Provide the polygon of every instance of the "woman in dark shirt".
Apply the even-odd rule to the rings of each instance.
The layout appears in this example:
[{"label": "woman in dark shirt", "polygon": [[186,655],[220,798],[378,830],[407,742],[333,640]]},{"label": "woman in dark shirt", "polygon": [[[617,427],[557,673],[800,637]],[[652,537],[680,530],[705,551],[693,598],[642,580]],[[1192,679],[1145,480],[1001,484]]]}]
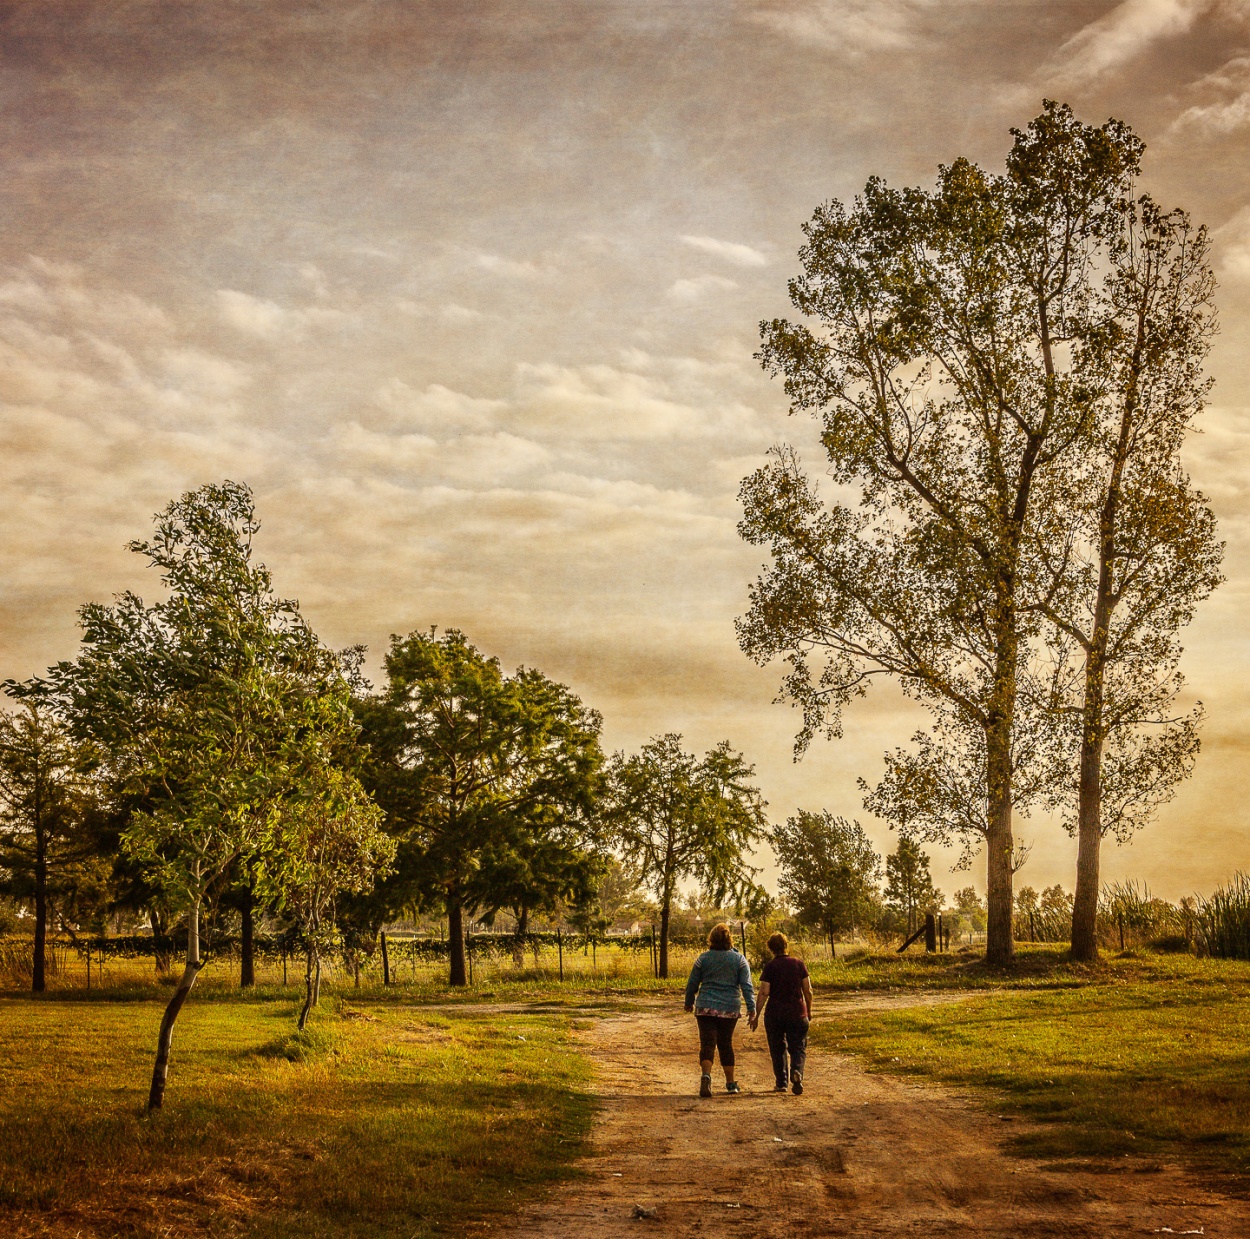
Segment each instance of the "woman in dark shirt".
[{"label": "woman in dark shirt", "polygon": [[767,944],[774,957],[761,970],[758,1012],[751,1017],[750,1026],[753,1032],[758,1025],[758,1014],[762,1012],[776,1080],[775,1090],[785,1092],[789,1081],[795,1095],[802,1094],[807,1035],[811,1017],[812,991],[808,972],[802,961],[787,954],[788,941],[784,934],[774,933]]}]

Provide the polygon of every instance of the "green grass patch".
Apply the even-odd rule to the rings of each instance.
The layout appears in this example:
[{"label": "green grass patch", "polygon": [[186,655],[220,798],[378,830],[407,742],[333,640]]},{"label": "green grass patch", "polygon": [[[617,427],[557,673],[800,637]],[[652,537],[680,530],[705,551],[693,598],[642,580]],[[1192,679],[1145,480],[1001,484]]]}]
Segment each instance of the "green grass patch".
[{"label": "green grass patch", "polygon": [[1027,965],[993,993],[973,994],[955,1003],[872,1012],[839,1012],[835,1002],[817,1009],[812,1045],[855,1052],[878,1069],[914,1074],[951,1084],[988,1088],[994,1109],[1034,1118],[1044,1125],[1015,1138],[1020,1153],[1056,1157],[1136,1154],[1181,1156],[1243,1176],[1250,1168],[1250,964],[1221,961],[1142,957],[1111,960],[1080,985],[1059,958],[1052,956],[1053,967],[1030,979]]},{"label": "green grass patch", "polygon": [[570,1045],[571,1018],[558,1012],[483,1015],[468,1009],[431,1011],[365,1000],[324,1003],[303,1034],[296,1033],[294,997],[220,1002],[196,993],[175,1028],[173,1061],[164,1109],[151,1116],[144,1110],[160,1003],[0,1000],[0,1233],[18,1235],[243,1235],[261,1238],[460,1235],[468,1224],[508,1212],[568,1172],[590,1126],[589,1065]]}]

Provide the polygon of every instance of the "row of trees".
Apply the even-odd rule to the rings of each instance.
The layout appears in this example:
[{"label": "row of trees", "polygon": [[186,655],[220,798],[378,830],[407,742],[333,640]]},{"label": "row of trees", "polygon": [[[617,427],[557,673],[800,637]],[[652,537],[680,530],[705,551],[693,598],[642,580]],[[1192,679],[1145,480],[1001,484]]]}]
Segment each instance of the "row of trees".
[{"label": "row of trees", "polygon": [[717,904],[760,905],[748,857],[767,832],[763,804],[749,765],[726,741],[700,758],[684,750],[679,735],[658,736],[635,755],[604,756],[599,715],[564,686],[528,667],[509,675],[454,630],[392,637],[378,691],[362,676],[363,649],[334,653],[317,638],[293,601],[281,598],[251,550],[258,524],[249,488],[228,482],[188,493],[157,516],[153,539],[130,544],[160,574],[164,598],[150,603],[132,593],[81,608],[81,651],[36,680],[4,685],[19,707],[0,715],[0,871],[9,893],[29,900],[35,916],[33,988],[45,986],[45,941],[50,919],[72,929],[113,906],[146,911],[155,934],[180,925],[187,935],[183,970],[162,1021],[149,1105],[161,1105],[174,1025],[204,963],[204,916],[230,904],[241,916],[245,983],[251,982],[249,947],[258,910],[281,919],[306,946],[304,1024],[319,992],[322,954],[336,928],[371,943],[383,925],[408,913],[437,910],[449,921],[450,983],[465,984],[464,917],[489,920],[506,910],[524,933],[530,914],[566,907],[591,918],[611,856],[620,856],[660,902],[660,975],[667,975],[669,913],[682,881],[696,880]]},{"label": "row of trees", "polygon": [[816,416],[833,492],[822,494],[789,447],[744,482],[742,536],[772,554],[739,627],[740,645],[756,661],[787,660],[783,693],[803,708],[798,755],[816,734],[840,735],[843,711],[875,679],[889,677],[931,713],[933,725],[887,756],[885,777],[866,791],[865,805],[906,833],[987,855],[988,958],[1005,963],[1012,955],[1013,813],[1056,808],[1079,842],[1071,941],[1076,958],[1094,957],[1101,840],[1131,835],[1193,768],[1202,706],[1178,711],[1180,631],[1219,581],[1222,550],[1211,511],[1185,471],[1180,452],[1210,389],[1202,368],[1215,327],[1207,231],[1136,190],[1144,146],[1125,124],[1085,125],[1066,107],[1048,101],[995,175],[962,158],[941,168],[935,189],[892,189],[875,177],[850,206],[830,201],[811,218],[790,295],[803,320],[762,323],[764,367],[784,379],[793,412]]}]

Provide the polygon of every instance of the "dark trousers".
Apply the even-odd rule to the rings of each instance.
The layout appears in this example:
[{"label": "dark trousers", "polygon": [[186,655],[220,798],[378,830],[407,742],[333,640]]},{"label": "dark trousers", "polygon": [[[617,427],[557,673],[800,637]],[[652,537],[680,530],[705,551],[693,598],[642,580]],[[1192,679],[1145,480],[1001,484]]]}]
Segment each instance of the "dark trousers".
[{"label": "dark trousers", "polygon": [[737,1022],[737,1017],[727,1018],[700,1015],[696,1017],[700,1036],[700,1062],[714,1061],[714,1054],[718,1052],[722,1067],[731,1067],[735,1065],[735,1058],[732,1040]]},{"label": "dark trousers", "polygon": [[[765,1011],[764,1020],[765,1029],[777,1085],[784,1086],[792,1075],[802,1075],[805,1064],[806,1046],[809,1022],[805,1017],[784,1012],[774,1013],[770,1005]],[[789,1057],[789,1066],[787,1070],[787,1052]]]}]

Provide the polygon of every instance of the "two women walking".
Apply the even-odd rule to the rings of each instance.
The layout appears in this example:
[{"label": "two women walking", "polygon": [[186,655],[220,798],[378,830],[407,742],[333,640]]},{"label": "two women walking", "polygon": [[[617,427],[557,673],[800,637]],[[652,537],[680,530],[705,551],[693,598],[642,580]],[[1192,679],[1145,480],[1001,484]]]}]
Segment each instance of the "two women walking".
[{"label": "two women walking", "polygon": [[[701,1097],[711,1097],[713,1057],[718,1054],[729,1094],[741,1092],[735,1077],[734,1035],[744,1002],[752,1032],[759,1022],[749,962],[734,949],[730,927],[724,923],[716,925],[707,936],[708,949],[695,960],[685,991],[685,1011],[695,1013],[700,1036]],[[784,935],[776,933],[767,942],[773,957],[765,966],[761,975],[760,998],[778,1092],[792,1085],[795,1095],[801,1094],[812,993],[808,974],[803,962],[787,954],[788,942]]]}]

